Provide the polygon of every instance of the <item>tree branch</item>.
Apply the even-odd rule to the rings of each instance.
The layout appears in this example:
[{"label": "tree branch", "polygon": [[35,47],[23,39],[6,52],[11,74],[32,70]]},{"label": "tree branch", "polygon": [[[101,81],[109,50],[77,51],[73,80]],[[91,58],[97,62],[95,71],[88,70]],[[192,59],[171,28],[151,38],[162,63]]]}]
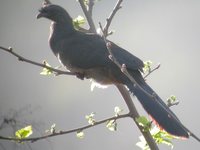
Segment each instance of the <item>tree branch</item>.
[{"label": "tree branch", "polygon": [[159,69],[161,65],[159,63],[157,66],[149,71],[148,72],[147,74],[142,77],[146,78],[152,73],[158,69]]},{"label": "tree branch", "polygon": [[143,136],[148,144],[151,150],[159,150],[157,145],[152,137],[150,132],[148,131],[144,131],[143,127],[139,125],[137,121],[135,120],[140,117],[139,113],[138,113],[136,108],[131,98],[129,93],[126,88],[122,85],[116,85],[116,86],[120,92],[127,105],[130,112],[130,115],[134,121],[141,132]]},{"label": "tree branch", "polygon": [[65,131],[61,131],[57,132],[56,131],[50,134],[38,137],[28,138],[18,139],[20,138],[8,137],[0,136],[0,139],[3,140],[13,141],[22,142],[28,141],[33,142],[35,142],[39,140],[45,139],[51,137],[67,134],[76,132],[85,130],[90,128],[104,123],[111,120],[117,120],[123,118],[130,117],[130,116],[129,112],[128,114],[120,115],[104,119],[105,120],[98,121],[96,122],[92,125],[88,125],[81,127]]},{"label": "tree branch", "polygon": [[122,0],[118,0],[118,1],[115,6],[109,17],[106,19],[106,23],[103,29],[103,33],[105,37],[106,37],[111,34],[112,34],[112,32],[108,32],[108,30],[110,26],[112,21],[118,10],[122,8],[121,3],[124,1]]},{"label": "tree branch", "polygon": [[[156,144],[149,131],[146,131],[144,132],[142,127],[140,126],[136,120],[136,118],[138,118],[140,116],[136,109],[132,100],[129,93],[128,92],[126,88],[122,85],[118,85],[120,84],[116,85],[127,105],[131,114],[131,116],[136,124],[143,135],[150,148],[150,149],[155,150],[159,150],[157,145]],[[122,71],[130,80],[131,82],[139,88],[147,95],[151,97],[155,96],[152,93],[152,95],[150,94],[141,87],[129,73],[126,68],[127,67],[122,67],[126,64],[121,65],[114,56],[113,56],[111,47],[111,43],[107,41],[106,37],[103,35],[104,40],[107,48],[110,55],[109,57]],[[101,25],[100,23],[100,27],[103,32],[103,29]]]},{"label": "tree branch", "polygon": [[77,75],[76,73],[68,72],[69,71],[64,71],[50,67],[44,64],[33,61],[22,56],[13,51],[13,49],[11,47],[7,48],[0,46],[0,50],[1,49],[9,53],[18,58],[19,61],[25,62],[33,65],[38,66],[45,68],[46,68],[52,71],[58,75],[62,74],[69,75]]},{"label": "tree branch", "polygon": [[92,18],[93,12],[94,0],[89,0],[88,8],[88,12],[91,16]]},{"label": "tree branch", "polygon": [[83,0],[79,0],[80,5],[84,13],[86,18],[88,21],[88,23],[90,27],[89,31],[95,33],[96,33],[96,30],[95,25],[92,18],[92,14],[90,14],[88,10],[87,10]]},{"label": "tree branch", "polygon": [[[129,93],[125,87],[123,86],[125,85],[117,84],[116,86],[120,92],[122,96],[126,103],[132,118],[136,124],[143,135],[145,139],[151,150],[159,150],[158,146],[157,145],[152,137],[150,132],[149,131],[145,131],[144,132],[143,127],[140,126],[136,120],[140,116],[131,98]],[[110,57],[113,61],[122,71],[131,81],[132,83],[137,85],[140,89],[146,93],[147,95],[152,96],[151,94],[150,94],[146,91],[139,85],[137,83],[133,77],[129,74],[126,68],[126,67],[123,68],[122,66],[126,66],[124,65],[120,66],[122,65],[116,60],[117,59],[113,56],[111,48],[111,43],[107,42],[107,41],[106,37],[109,35],[108,30],[112,20],[117,12],[121,7],[121,2],[122,4],[123,0],[118,0],[118,1],[115,6],[113,10],[110,15],[106,21],[106,24],[104,28],[103,29],[101,23],[99,23],[101,29],[103,33],[103,36],[106,46],[111,57]],[[156,67],[158,68],[152,70],[152,72],[149,72],[147,76],[146,77],[154,71],[160,67]]]}]

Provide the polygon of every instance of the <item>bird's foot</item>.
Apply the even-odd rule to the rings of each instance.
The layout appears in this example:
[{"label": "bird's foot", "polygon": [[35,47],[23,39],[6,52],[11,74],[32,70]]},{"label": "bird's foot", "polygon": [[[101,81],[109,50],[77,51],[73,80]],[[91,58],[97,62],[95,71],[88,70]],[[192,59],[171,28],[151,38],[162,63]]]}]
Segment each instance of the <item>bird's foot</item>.
[{"label": "bird's foot", "polygon": [[76,77],[79,79],[84,80],[85,76],[83,73],[77,72],[76,73]]}]

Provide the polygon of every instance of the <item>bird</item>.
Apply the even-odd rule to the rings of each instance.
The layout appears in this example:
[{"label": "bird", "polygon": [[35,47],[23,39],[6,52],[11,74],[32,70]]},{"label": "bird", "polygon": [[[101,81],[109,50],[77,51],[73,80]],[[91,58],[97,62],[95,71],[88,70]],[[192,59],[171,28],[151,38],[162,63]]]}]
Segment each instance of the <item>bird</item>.
[{"label": "bird", "polygon": [[51,23],[50,28],[49,45],[51,49],[54,54],[58,59],[66,68],[68,70],[73,73],[76,73],[78,78],[85,79],[91,79],[100,84],[104,85],[115,84],[113,85],[121,84],[125,85],[131,93],[135,95],[143,107],[146,111],[156,122],[160,128],[173,135],[178,137],[185,138],[193,137],[200,142],[200,139],[196,136],[188,129],[184,126],[178,118],[159,96],[154,91],[146,82],[142,75],[142,72],[144,65],[143,61],[118,45],[111,41],[109,41],[112,50],[112,54],[120,64],[125,64],[128,72],[131,76],[136,82],[136,84],[133,83],[109,57],[109,52],[104,38],[98,34],[94,33],[85,33],[78,30],[74,28],[73,21],[72,17],[69,14],[64,8],[58,5],[54,4],[46,4],[41,7],[37,16],[37,19],[42,18],[50,19]]}]

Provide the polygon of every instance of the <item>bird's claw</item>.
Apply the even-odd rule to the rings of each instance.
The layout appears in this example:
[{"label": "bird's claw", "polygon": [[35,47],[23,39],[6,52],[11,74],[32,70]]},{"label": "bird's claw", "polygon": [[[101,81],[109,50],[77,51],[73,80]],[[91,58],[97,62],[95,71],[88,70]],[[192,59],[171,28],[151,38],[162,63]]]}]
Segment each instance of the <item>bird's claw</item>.
[{"label": "bird's claw", "polygon": [[85,76],[83,73],[81,73],[77,72],[76,75],[76,77],[82,80],[84,80]]}]

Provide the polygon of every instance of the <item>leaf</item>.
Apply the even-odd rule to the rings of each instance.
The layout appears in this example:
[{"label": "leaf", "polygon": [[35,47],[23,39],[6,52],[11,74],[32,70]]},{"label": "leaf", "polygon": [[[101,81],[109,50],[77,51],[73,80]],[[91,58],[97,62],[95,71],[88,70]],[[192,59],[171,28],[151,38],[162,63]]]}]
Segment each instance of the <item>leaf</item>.
[{"label": "leaf", "polygon": [[87,5],[88,7],[89,1],[89,0],[83,0],[83,1],[86,7]]},{"label": "leaf", "polygon": [[106,123],[106,127],[111,131],[116,131],[117,129],[117,124],[116,120],[110,120]]},{"label": "leaf", "polygon": [[155,127],[151,129],[151,133],[153,137],[157,144],[165,144],[171,147],[172,148],[173,148],[172,139],[176,139],[179,137],[176,137],[170,134],[165,131],[160,129],[156,126]]},{"label": "leaf", "polygon": [[73,24],[76,29],[78,29],[83,25],[84,25],[86,21],[85,22],[85,18],[79,15],[79,16],[74,19],[73,20]]},{"label": "leaf", "polygon": [[174,103],[176,100],[176,96],[175,95],[171,95],[168,99],[168,100],[170,103]]},{"label": "leaf", "polygon": [[179,103],[179,102],[176,97],[175,95],[171,95],[167,100],[167,105],[170,107],[174,105],[180,104]]},{"label": "leaf", "polygon": [[90,125],[94,125],[95,123],[95,118],[94,120],[95,113],[93,111],[90,115],[86,115],[85,117]]},{"label": "leaf", "polygon": [[15,132],[15,136],[20,139],[26,138],[30,136],[33,132],[32,130],[32,126],[30,125],[26,127],[19,130]]},{"label": "leaf", "polygon": [[49,133],[54,134],[56,131],[55,127],[56,129],[56,124],[54,124],[56,123],[52,124],[50,129],[45,130],[46,133]]},{"label": "leaf", "polygon": [[79,139],[83,139],[85,135],[83,131],[81,130],[82,131],[77,131],[76,135]]},{"label": "leaf", "polygon": [[151,71],[151,67],[153,63],[153,62],[149,60],[144,62],[144,65],[143,69],[144,73],[147,73]]},{"label": "leaf", "polygon": [[[52,70],[44,67],[42,71],[42,72],[39,73],[42,75],[50,75],[54,72]],[[43,63],[45,65],[49,67],[52,67],[47,63],[48,62],[44,60]]]},{"label": "leaf", "polygon": [[50,131],[51,133],[55,133],[55,129],[56,125],[55,122],[51,127]]},{"label": "leaf", "polygon": [[117,105],[114,109],[115,115],[116,117],[120,115],[120,113],[124,110],[119,107]]},{"label": "leaf", "polygon": [[144,116],[139,116],[141,117],[136,118],[136,122],[141,126],[143,127],[144,131],[146,131],[150,130],[151,126],[151,122]]},{"label": "leaf", "polygon": [[[166,131],[162,130],[156,126],[154,126],[154,127],[150,129],[150,132],[153,138],[157,144],[165,144],[171,147],[172,150],[173,146],[172,140],[174,139],[178,139],[180,138],[172,135],[171,135],[168,133]],[[139,137],[140,141],[137,143],[135,144],[143,150],[149,150],[149,147],[146,142],[143,136],[141,136]]]}]

